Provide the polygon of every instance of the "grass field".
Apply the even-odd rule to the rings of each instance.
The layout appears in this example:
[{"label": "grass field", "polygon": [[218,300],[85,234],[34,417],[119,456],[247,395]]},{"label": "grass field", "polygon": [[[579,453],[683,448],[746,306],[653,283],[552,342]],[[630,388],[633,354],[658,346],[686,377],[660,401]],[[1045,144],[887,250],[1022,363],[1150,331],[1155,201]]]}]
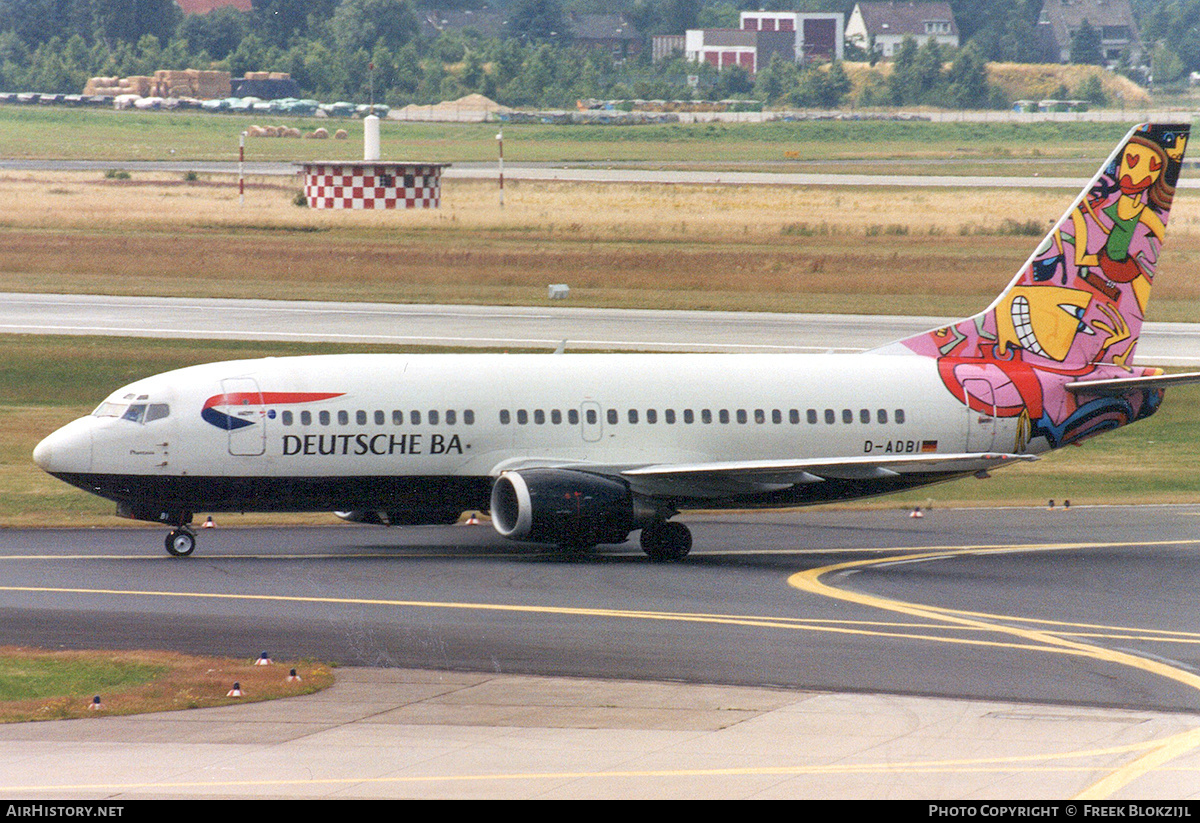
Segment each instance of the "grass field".
[{"label": "grass field", "polygon": [[[77,719],[220,706],[314,693],[331,685],[334,677],[329,666],[311,662],[278,662],[268,666],[257,666],[250,660],[202,657],[155,651],[115,652],[77,651],[43,651],[9,647],[0,649],[0,723],[47,720]],[[241,697],[227,696],[235,683],[240,684]],[[286,674],[295,667],[300,680],[289,681]],[[101,697],[100,709],[91,708],[95,696]]]},{"label": "grass field", "polygon": [[[972,190],[546,183],[510,183],[502,211],[489,182],[446,181],[442,208],[434,211],[318,212],[295,205],[298,184],[278,177],[253,180],[242,207],[230,177],[138,173],[125,180],[89,173],[0,172],[0,290],[52,292],[541,305],[549,283],[569,283],[572,305],[703,309],[966,315],[983,308],[1014,273],[1075,192],[987,188]],[[895,166],[917,158],[971,164],[962,158],[1083,162],[1091,172],[1126,127],[1091,124],[1036,124],[800,123],[679,128],[523,127],[505,132],[532,159],[616,159],[647,163],[719,158],[721,162],[763,161],[794,147],[825,158],[875,158]],[[110,523],[111,505],[55,481],[34,468],[28,457],[36,440],[132,379],[192,363],[248,356],[345,350],[320,346],[7,336],[0,366],[0,523],[11,525]],[[966,502],[1038,503],[1066,497],[1078,503],[1195,500],[1200,432],[1191,414],[1200,390],[1171,390],[1163,411],[1148,421],[1039,462],[998,472],[992,480],[955,482],[878,505]],[[177,146],[176,158],[220,157],[247,120],[199,115],[0,108],[0,134],[11,157],[162,157],[163,146]],[[1194,321],[1200,317],[1200,198],[1184,190],[1177,196],[1149,319]],[[494,152],[494,126],[389,125],[385,155],[472,159]],[[279,140],[257,143],[275,159],[295,159],[296,142]],[[320,150],[358,156],[356,140],[319,144]]]},{"label": "grass field", "polygon": [[[865,121],[832,121],[672,124],[633,126],[504,124],[506,160],[517,162],[632,162],[648,164],[782,162],[790,151],[809,161],[878,160],[901,164],[907,160],[1007,159],[1056,160],[1103,157],[1131,123],[1004,123]],[[9,105],[0,107],[0,143],[7,158],[143,160],[237,160],[239,134],[251,125],[287,125],[309,132],[318,125],[348,130],[347,141],[247,138],[247,160],[361,159],[362,121],[182,112],[143,112]],[[381,136],[382,157],[446,162],[495,161],[497,124],[440,124],[384,120]]]}]

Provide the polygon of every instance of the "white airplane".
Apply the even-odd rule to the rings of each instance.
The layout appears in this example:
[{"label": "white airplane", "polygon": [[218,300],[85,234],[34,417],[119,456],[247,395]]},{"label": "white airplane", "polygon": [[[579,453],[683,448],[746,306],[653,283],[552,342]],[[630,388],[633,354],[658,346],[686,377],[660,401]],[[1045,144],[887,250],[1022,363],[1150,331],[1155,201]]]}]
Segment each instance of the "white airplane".
[{"label": "white airplane", "polygon": [[334,511],[347,520],[391,525],[452,523],[466,510],[490,510],[494,527],[505,538],[574,547],[623,542],[639,528],[642,548],[654,560],[680,559],[692,548],[689,530],[670,518],[681,510],[793,506],[861,498],[987,472],[1146,417],[1156,410],[1169,383],[1200,381],[1200,374],[1169,376],[1131,365],[1188,136],[1189,125],[1143,124],[1132,129],[996,300],[980,314],[862,354],[722,354],[336,355],[230,361],[190,367],[139,380],[112,393],[95,411],[44,438],[32,455],[41,468],[66,482],[116,502],[118,515],[168,524],[167,551],[183,557],[195,549],[194,512]]}]

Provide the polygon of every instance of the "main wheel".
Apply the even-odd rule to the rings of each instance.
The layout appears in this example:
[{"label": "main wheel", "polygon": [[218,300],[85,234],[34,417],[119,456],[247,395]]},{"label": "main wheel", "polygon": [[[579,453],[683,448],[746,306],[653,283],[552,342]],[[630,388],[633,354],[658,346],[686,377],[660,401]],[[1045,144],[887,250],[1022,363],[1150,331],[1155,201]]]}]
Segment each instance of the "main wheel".
[{"label": "main wheel", "polygon": [[691,534],[687,527],[681,523],[673,522],[660,522],[643,528],[641,535],[641,546],[650,559],[655,562],[664,562],[681,560],[689,554],[692,544]]},{"label": "main wheel", "polygon": [[178,557],[185,557],[189,555],[194,551],[196,544],[196,536],[187,530],[178,529],[171,532],[166,536],[165,545],[167,552],[172,555]]}]

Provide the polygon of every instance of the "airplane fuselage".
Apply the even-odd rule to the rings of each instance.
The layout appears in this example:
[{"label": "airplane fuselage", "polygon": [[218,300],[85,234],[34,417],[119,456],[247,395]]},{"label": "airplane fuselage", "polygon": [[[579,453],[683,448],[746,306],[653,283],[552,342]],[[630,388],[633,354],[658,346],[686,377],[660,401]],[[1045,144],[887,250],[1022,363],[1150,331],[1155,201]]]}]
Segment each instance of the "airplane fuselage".
[{"label": "airplane fuselage", "polygon": [[[645,355],[565,354],[561,355],[340,355],[236,361],[189,367],[142,380],[118,390],[91,416],[72,423],[43,448],[40,462],[54,452],[54,475],[138,510],[245,511],[385,509],[416,505],[456,515],[465,509],[486,509],[493,479],[509,465],[570,464],[624,468],[665,463],[692,464],[731,460],[1011,451],[1017,423],[969,410],[945,392],[933,361],[918,356],[862,355]],[[804,503],[861,496],[865,488],[824,482],[759,493],[734,490],[726,497],[705,495],[703,506]],[[169,412],[151,421],[128,408],[162,406]],[[680,507],[693,497],[685,491],[669,498]],[[887,483],[873,493],[895,490]]]}]

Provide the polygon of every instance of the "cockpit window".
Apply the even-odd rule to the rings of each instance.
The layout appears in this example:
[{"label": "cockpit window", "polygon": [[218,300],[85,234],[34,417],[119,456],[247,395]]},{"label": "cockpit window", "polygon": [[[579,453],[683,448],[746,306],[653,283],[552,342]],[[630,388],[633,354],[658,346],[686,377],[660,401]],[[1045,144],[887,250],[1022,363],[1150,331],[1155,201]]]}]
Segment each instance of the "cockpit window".
[{"label": "cockpit window", "polygon": [[111,402],[107,401],[100,404],[92,414],[97,417],[114,417],[137,423],[146,423],[169,417],[170,409],[168,404]]},{"label": "cockpit window", "polygon": [[129,405],[124,403],[105,402],[100,404],[93,413],[93,416],[102,417],[121,417]]}]

